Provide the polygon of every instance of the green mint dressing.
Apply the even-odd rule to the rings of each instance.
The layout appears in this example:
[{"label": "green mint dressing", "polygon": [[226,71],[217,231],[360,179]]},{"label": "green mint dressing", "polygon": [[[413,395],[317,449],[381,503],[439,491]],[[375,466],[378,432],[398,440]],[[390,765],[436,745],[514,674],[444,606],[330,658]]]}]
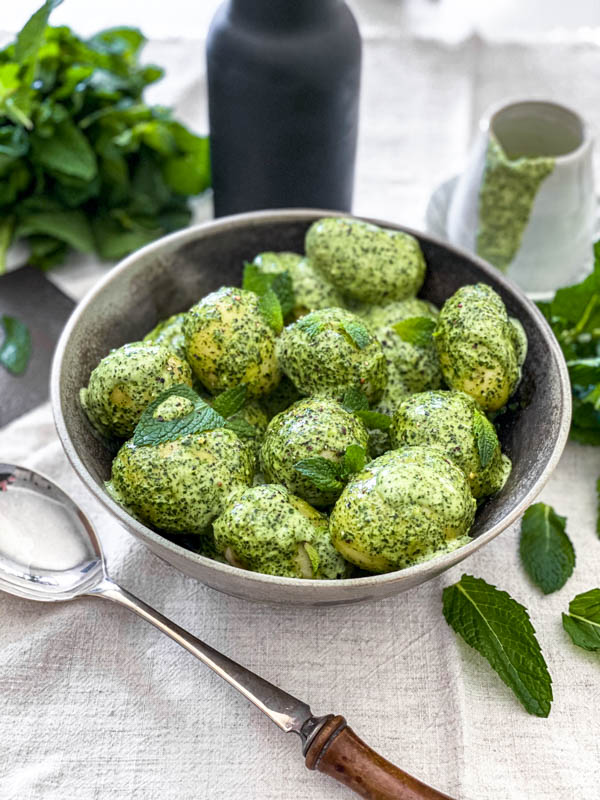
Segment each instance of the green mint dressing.
[{"label": "green mint dressing", "polygon": [[519,249],[525,229],[528,223],[534,200],[542,182],[552,173],[556,160],[551,157],[509,157],[494,135],[490,134],[482,182],[479,195],[479,222],[476,240],[476,253],[501,270],[505,272]]}]

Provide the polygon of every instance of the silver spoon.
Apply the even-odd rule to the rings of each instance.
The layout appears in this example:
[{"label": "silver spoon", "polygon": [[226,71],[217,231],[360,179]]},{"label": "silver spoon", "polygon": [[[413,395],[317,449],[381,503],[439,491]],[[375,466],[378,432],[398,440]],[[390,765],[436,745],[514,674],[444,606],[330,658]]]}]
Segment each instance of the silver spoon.
[{"label": "silver spoon", "polygon": [[26,468],[0,463],[0,589],[22,598],[47,602],[67,601],[82,596],[93,596],[110,600],[131,610],[174,640],[219,675],[271,719],[283,731],[300,735],[307,766],[330,775],[364,797],[374,800],[409,800],[450,798],[407,774],[378,755],[356,736],[341,716],[330,715],[315,717],[307,704],[299,700],[218,652],[113,582],[108,576],[99,540],[92,526],[77,505],[56,485],[46,477]]}]

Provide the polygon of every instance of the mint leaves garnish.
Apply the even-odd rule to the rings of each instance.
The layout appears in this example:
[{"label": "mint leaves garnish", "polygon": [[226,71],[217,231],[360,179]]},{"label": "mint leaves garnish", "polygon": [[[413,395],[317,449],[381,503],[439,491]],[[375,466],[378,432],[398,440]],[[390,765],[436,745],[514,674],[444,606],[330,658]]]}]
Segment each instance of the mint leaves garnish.
[{"label": "mint leaves garnish", "polygon": [[574,644],[588,651],[600,651],[600,589],[596,588],[578,595],[569,603],[569,614],[562,614],[563,626],[571,638]]},{"label": "mint leaves garnish", "polygon": [[553,699],[550,675],[526,609],[506,593],[478,578],[464,574],[457,583],[443,590],[443,612],[447,622],[468,644],[479,652],[512,690],[528,712],[541,717],[548,717]]},{"label": "mint leaves garnish", "polygon": [[260,296],[259,303],[259,309],[271,329],[278,335],[283,330],[283,317],[282,308],[278,298],[272,289],[269,288],[264,294]]},{"label": "mint leaves garnish", "polygon": [[329,492],[341,490],[351,475],[359,472],[364,468],[366,461],[366,451],[359,445],[351,445],[346,448],[342,461],[338,462],[319,456],[302,459],[294,464],[295,470],[304,476],[319,490]]},{"label": "mint leaves garnish", "polygon": [[[186,435],[214,429],[225,426],[225,419],[206,403],[195,391],[185,384],[180,384],[170,388],[157,397],[144,411],[136,427],[133,438],[133,442],[135,446],[157,445],[165,442],[172,441]],[[154,414],[164,401],[173,396],[184,398],[193,403],[193,410],[179,418],[166,420]]]},{"label": "mint leaves garnish", "polygon": [[294,309],[295,299],[292,278],[287,270],[279,273],[265,273],[258,264],[246,262],[244,266],[242,288],[255,293],[262,297],[271,290],[276,296],[280,304],[282,317],[285,318]]},{"label": "mint leaves garnish", "polygon": [[309,558],[312,568],[313,576],[316,576],[319,568],[320,562],[319,554],[315,547],[308,542],[304,542],[303,546]]},{"label": "mint leaves garnish", "polygon": [[482,468],[486,468],[491,461],[498,447],[499,443],[496,431],[493,425],[481,411],[475,410],[473,417],[473,430],[475,441],[477,447]]},{"label": "mint leaves garnish", "polygon": [[369,410],[369,404],[367,399],[363,392],[357,387],[351,387],[344,393],[341,404],[344,409],[352,413],[362,421],[368,429],[372,429],[385,430],[389,429],[392,420],[389,415]]},{"label": "mint leaves garnish", "polygon": [[366,395],[357,387],[351,387],[346,390],[343,396],[341,404],[346,411],[353,412],[360,411],[369,409],[369,404]]},{"label": "mint leaves garnish", "polygon": [[220,415],[225,418],[229,417],[238,412],[243,406],[245,402],[247,394],[247,387],[245,383],[240,385],[226,390],[213,399],[212,408]]},{"label": "mint leaves garnish", "polygon": [[31,354],[31,338],[29,330],[26,325],[14,317],[6,315],[0,315],[0,326],[3,330],[3,338],[0,336],[0,364],[14,375],[21,375],[26,370]]},{"label": "mint leaves garnish", "polygon": [[343,484],[340,478],[340,468],[339,464],[323,457],[316,456],[299,460],[294,465],[294,469],[310,481],[315,487],[321,491],[336,491],[343,489]]},{"label": "mint leaves garnish", "polygon": [[348,337],[354,346],[360,350],[364,349],[369,343],[371,339],[369,332],[363,324],[357,320],[350,320],[342,323],[342,330]]},{"label": "mint leaves garnish", "polygon": [[421,347],[426,347],[432,343],[433,333],[436,327],[436,322],[432,318],[419,316],[417,317],[410,317],[392,325],[393,330],[399,335],[402,340],[414,346]]},{"label": "mint leaves garnish", "polygon": [[524,514],[521,526],[520,554],[525,570],[536,585],[540,587],[546,595],[561,588],[572,574],[575,563],[575,554],[573,545],[566,532],[566,518],[557,514],[551,506],[541,502],[531,506]]},{"label": "mint leaves garnish", "polygon": [[313,339],[320,331],[324,329],[324,322],[319,318],[315,318],[310,314],[303,317],[294,324],[307,335],[309,339]]},{"label": "mint leaves garnish", "polygon": [[[242,419],[225,419],[238,412],[243,405],[247,388],[243,385],[227,390],[215,398],[212,406],[207,403],[191,388],[185,384],[179,384],[161,393],[144,411],[136,427],[132,442],[137,446],[156,445],[175,440],[186,435],[227,427],[242,438],[250,438],[256,435],[254,427]],[[166,400],[173,397],[178,397],[192,403],[192,410],[175,418],[163,418],[157,411]]]}]

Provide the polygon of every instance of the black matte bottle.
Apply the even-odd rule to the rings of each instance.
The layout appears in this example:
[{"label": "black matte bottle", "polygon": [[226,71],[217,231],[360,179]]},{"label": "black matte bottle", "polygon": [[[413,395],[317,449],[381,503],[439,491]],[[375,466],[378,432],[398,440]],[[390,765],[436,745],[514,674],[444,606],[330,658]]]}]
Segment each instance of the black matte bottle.
[{"label": "black matte bottle", "polygon": [[343,0],[227,0],[216,12],[207,39],[207,65],[212,171],[216,216],[263,208],[312,207],[347,210],[351,208],[357,135],[361,53],[361,43],[356,21]]}]

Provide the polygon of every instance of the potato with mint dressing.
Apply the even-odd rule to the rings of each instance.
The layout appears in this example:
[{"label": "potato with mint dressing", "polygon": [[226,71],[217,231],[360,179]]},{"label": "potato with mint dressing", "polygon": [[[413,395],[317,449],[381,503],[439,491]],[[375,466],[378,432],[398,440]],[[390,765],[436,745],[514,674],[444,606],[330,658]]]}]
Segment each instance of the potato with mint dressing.
[{"label": "potato with mint dressing", "polygon": [[417,446],[390,451],[369,463],[363,471],[353,476],[335,504],[329,521],[333,545],[344,558],[364,570],[379,573],[405,568],[462,546],[468,541],[468,532],[474,518],[476,505],[463,472],[435,448]]},{"label": "potato with mint dressing", "polygon": [[164,391],[178,384],[192,385],[192,374],[189,364],[165,346],[135,341],[111,351],[92,372],[87,387],[80,389],[80,403],[92,425],[104,436],[123,438],[130,437],[145,408]]},{"label": "potato with mint dressing", "polygon": [[[123,445],[113,461],[111,479],[106,485],[110,495],[141,521],[169,533],[202,534],[215,517],[221,513],[231,492],[251,485],[254,469],[253,458],[248,448],[230,429],[220,428],[199,433],[188,434],[174,440],[152,445],[135,446],[132,439]],[[177,418],[171,402],[168,413],[169,418]],[[187,410],[184,402],[179,410],[184,415]],[[161,406],[154,413],[162,411]]]},{"label": "potato with mint dressing", "polygon": [[486,427],[494,444],[484,465],[478,443],[478,436],[483,434],[482,427],[485,423],[482,411],[471,397],[461,392],[453,391],[429,391],[413,395],[404,400],[394,414],[391,427],[391,440],[395,448],[420,445],[436,448],[457,465],[465,474],[473,496],[477,499],[496,493],[503,487],[511,471],[511,459],[502,454],[499,441],[491,423],[487,423]]},{"label": "potato with mint dressing", "polygon": [[186,355],[194,373],[200,381],[211,393],[216,394],[243,383],[247,385],[248,396],[256,398],[269,393],[277,386],[281,376],[275,352],[275,334],[259,309],[259,297],[255,293],[234,287],[223,287],[203,298],[187,312],[183,325]]},{"label": "potato with mint dressing", "polygon": [[291,314],[293,318],[298,319],[313,310],[331,307],[344,307],[344,302],[341,295],[324,277],[319,271],[315,270],[307,257],[291,252],[265,252],[257,255],[254,259],[253,263],[260,267],[261,271],[267,274],[279,274],[285,271],[289,272],[294,293],[295,302]]},{"label": "potato with mint dressing", "polygon": [[333,547],[329,533],[327,517],[280,485],[263,484],[232,495],[228,504],[213,526],[216,548],[232,565],[260,573],[296,578],[336,579],[349,577],[352,568]]},{"label": "potato with mint dressing", "polygon": [[345,309],[329,308],[314,311],[284,329],[277,341],[277,356],[281,368],[302,395],[326,394],[340,400],[347,389],[360,388],[370,402],[375,402],[380,398],[387,383],[387,368],[384,354],[380,344],[368,330],[360,318]]},{"label": "potato with mint dressing", "polygon": [[150,331],[144,336],[143,341],[152,344],[159,344],[165,346],[184,360],[186,359],[185,346],[185,338],[183,332],[183,324],[185,317],[185,313],[179,313],[173,315],[168,318],[161,321]]},{"label": "potato with mint dressing", "polygon": [[325,507],[334,503],[341,490],[321,490],[293,467],[297,462],[310,457],[322,457],[334,462],[341,462],[348,447],[358,445],[366,451],[368,444],[368,433],[362,422],[333,399],[323,396],[301,400],[272,419],[264,436],[260,453],[260,465],[267,481],[271,483],[281,483],[291,492],[318,507]]},{"label": "potato with mint dressing", "polygon": [[502,299],[492,288],[483,283],[461,287],[444,303],[439,316],[434,338],[445,382],[450,388],[468,393],[485,411],[496,411],[504,406],[515,391],[521,379],[521,368],[526,356],[526,337],[521,325],[509,318]]},{"label": "potato with mint dressing", "polygon": [[414,296],[421,289],[427,267],[418,241],[407,233],[383,228],[358,220],[331,217],[315,221],[308,229],[305,240],[306,254],[315,268],[344,295],[361,302],[381,304]]}]

